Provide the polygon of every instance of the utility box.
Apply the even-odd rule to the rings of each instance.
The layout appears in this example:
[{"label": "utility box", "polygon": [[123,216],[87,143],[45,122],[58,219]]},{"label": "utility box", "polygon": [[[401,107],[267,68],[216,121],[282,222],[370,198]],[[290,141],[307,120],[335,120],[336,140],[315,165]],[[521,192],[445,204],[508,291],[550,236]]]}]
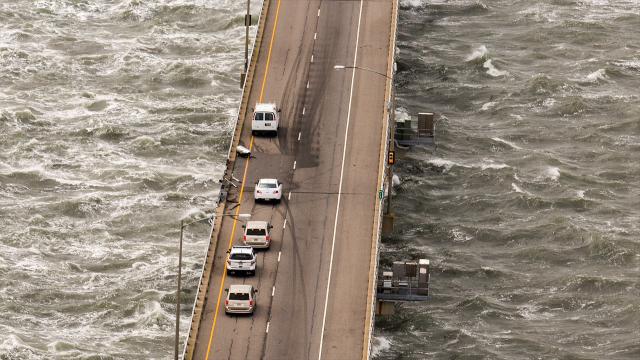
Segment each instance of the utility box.
[{"label": "utility box", "polygon": [[430,277],[429,268],[430,261],[426,259],[419,259],[418,266],[418,272],[417,276],[418,280],[418,284],[417,291],[418,295],[423,295],[428,296],[429,280]]},{"label": "utility box", "polygon": [[405,115],[396,117],[394,137],[395,143],[400,146],[429,146],[434,145],[435,135],[435,117],[434,113],[427,112],[423,113],[418,113],[417,120],[413,117]]},{"label": "utility box", "polygon": [[387,214],[383,215],[382,224],[382,234],[386,236],[392,234],[394,227],[394,223],[395,215],[392,213]]},{"label": "utility box", "polygon": [[395,307],[393,302],[383,301],[377,301],[376,304],[376,315],[381,315],[383,316],[388,315],[393,315],[395,312]]},{"label": "utility box", "polygon": [[424,301],[428,299],[429,293],[429,260],[420,258],[417,262],[409,260],[403,261],[394,261],[392,265],[392,271],[382,271],[381,276],[379,276],[377,286],[377,299],[380,301]]},{"label": "utility box", "polygon": [[434,137],[434,113],[418,113],[418,137]]},{"label": "utility box", "polygon": [[395,131],[395,139],[400,141],[411,140],[413,136],[413,131],[412,122],[410,118],[397,118],[395,126],[396,126]]},{"label": "utility box", "polygon": [[391,293],[392,291],[392,283],[393,273],[389,271],[386,271],[382,273],[382,287],[381,291],[384,293]]}]

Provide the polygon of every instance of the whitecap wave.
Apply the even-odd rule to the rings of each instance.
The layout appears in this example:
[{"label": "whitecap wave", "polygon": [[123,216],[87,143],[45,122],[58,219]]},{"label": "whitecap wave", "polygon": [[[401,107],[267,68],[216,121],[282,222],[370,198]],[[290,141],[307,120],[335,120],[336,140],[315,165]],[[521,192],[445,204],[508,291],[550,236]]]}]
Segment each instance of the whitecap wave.
[{"label": "whitecap wave", "polygon": [[470,54],[469,54],[465,60],[467,62],[471,61],[485,57],[488,52],[488,51],[485,45],[482,45],[476,49]]},{"label": "whitecap wave", "polygon": [[512,190],[517,193],[519,193],[531,196],[532,194],[529,192],[525,190],[524,190],[516,184],[515,183],[511,183]]},{"label": "whitecap wave", "polygon": [[522,150],[522,148],[514,143],[503,139],[499,137],[492,137],[491,139],[497,142],[499,142],[507,145],[514,149],[518,150]]},{"label": "whitecap wave", "polygon": [[453,238],[453,241],[462,243],[467,242],[473,240],[473,236],[470,235],[464,231],[458,228],[453,228],[450,232]]},{"label": "whitecap wave", "polygon": [[482,170],[493,169],[497,170],[507,168],[511,167],[510,166],[506,164],[502,163],[496,163],[491,160],[487,160],[489,161],[482,162],[479,166]]},{"label": "whitecap wave", "polygon": [[543,177],[549,179],[556,181],[560,178],[561,173],[559,168],[557,167],[548,167],[544,170]]},{"label": "whitecap wave", "polygon": [[631,60],[622,60],[613,62],[614,65],[619,66],[633,70],[635,70],[640,71],[640,60],[638,59],[635,59]]},{"label": "whitecap wave", "polygon": [[497,69],[492,63],[492,59],[488,59],[490,60],[485,61],[483,65],[484,68],[487,69],[486,73],[491,76],[494,77],[498,77],[508,75],[508,72]]},{"label": "whitecap wave", "polygon": [[427,162],[430,164],[440,168],[444,168],[448,172],[452,167],[456,166],[467,167],[453,161],[447,160],[440,158],[434,158],[436,159],[431,159]]},{"label": "whitecap wave", "polygon": [[[576,82],[583,83],[597,83],[605,81],[609,79],[609,77],[607,73],[607,70],[603,68],[600,68],[586,75],[578,77],[572,78],[571,80]],[[593,97],[597,99],[597,96]]]},{"label": "whitecap wave", "polygon": [[497,105],[497,102],[493,101],[492,102],[488,102],[482,105],[481,109],[482,111],[486,111],[489,110]]},{"label": "whitecap wave", "polygon": [[382,336],[375,336],[373,339],[371,350],[371,356],[375,358],[385,351],[390,349],[392,344],[391,340],[389,338]]}]

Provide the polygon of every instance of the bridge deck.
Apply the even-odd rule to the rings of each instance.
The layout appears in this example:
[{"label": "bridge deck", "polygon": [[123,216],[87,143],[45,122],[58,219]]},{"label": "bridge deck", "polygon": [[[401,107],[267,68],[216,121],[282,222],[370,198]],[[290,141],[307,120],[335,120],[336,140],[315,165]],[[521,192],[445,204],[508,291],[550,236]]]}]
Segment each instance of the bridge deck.
[{"label": "bridge deck", "polygon": [[[277,137],[252,137],[249,120],[243,123],[238,142],[252,149],[253,158],[248,159],[236,158],[231,165],[234,177],[245,180],[239,188],[229,193],[224,212],[251,213],[254,220],[269,220],[273,226],[271,250],[259,252],[256,277],[225,276],[224,269],[227,249],[233,244],[239,244],[242,233],[241,223],[227,216],[214,234],[217,239],[214,261],[208,284],[203,290],[207,295],[198,328],[193,357],[199,359],[317,359],[321,357],[327,359],[358,359],[367,357],[378,232],[379,207],[378,190],[381,184],[387,137],[386,106],[390,83],[388,78],[366,70],[335,70],[334,65],[360,66],[390,75],[395,29],[396,0],[271,0],[249,96],[248,115],[256,102],[275,102],[282,108],[280,130]],[[257,309],[253,317],[229,317],[224,314],[224,290],[231,284],[251,284],[258,288]],[[261,177],[276,177],[284,183],[284,199],[279,205],[255,204],[253,197],[254,183]]]}]

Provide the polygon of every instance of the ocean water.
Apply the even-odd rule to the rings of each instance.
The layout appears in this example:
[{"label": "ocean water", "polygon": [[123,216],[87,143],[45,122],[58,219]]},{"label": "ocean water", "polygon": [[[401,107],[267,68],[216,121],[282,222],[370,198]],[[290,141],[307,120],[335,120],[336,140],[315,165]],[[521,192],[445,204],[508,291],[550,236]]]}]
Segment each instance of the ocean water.
[{"label": "ocean water", "polygon": [[375,359],[640,359],[640,351],[640,169],[640,41],[640,1],[565,0],[521,1],[441,1],[401,0],[398,67],[396,83],[400,115],[407,116],[430,110],[438,115],[436,148],[412,149],[400,156],[395,170],[403,183],[396,189],[396,233],[383,239],[382,265],[389,265],[394,259],[430,258],[432,298],[427,302],[398,304],[395,316],[377,319]]},{"label": "ocean water", "polygon": [[[173,357],[179,226],[180,218],[193,219],[212,212],[240,94],[239,79],[244,53],[244,2],[227,0],[0,0],[0,229],[0,359],[157,359]],[[210,226],[195,224],[185,230],[181,333],[186,334]],[[255,15],[259,9],[257,0],[253,2]]]},{"label": "ocean water", "polygon": [[[401,155],[395,169],[401,180],[393,207],[398,216],[396,232],[383,240],[382,265],[404,258],[430,258],[432,265],[432,298],[426,303],[398,304],[396,316],[376,319],[376,359],[640,359],[640,235],[640,101],[637,89],[640,84],[640,5],[637,1],[569,0],[517,1],[401,0],[397,85],[399,113],[405,116],[428,110],[438,113],[436,149],[413,149]],[[243,64],[243,2],[228,0],[0,0],[0,227],[0,359],[125,359],[172,358],[175,314],[177,250],[180,218],[194,219],[212,211],[239,96],[238,75]],[[181,329],[186,332],[206,244],[207,224],[195,224],[185,231]],[[252,0],[255,15],[260,1]]]}]

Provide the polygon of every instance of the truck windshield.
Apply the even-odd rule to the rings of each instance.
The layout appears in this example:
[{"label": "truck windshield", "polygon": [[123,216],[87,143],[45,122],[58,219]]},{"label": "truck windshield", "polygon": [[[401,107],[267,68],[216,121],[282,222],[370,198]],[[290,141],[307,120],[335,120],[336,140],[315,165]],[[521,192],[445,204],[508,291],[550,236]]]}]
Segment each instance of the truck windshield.
[{"label": "truck windshield", "polygon": [[250,298],[249,294],[247,293],[230,293],[229,296],[229,300],[249,300]]},{"label": "truck windshield", "polygon": [[246,235],[253,236],[261,236],[266,235],[266,230],[264,229],[252,229],[250,228],[246,230]]},{"label": "truck windshield", "polygon": [[235,254],[231,254],[230,258],[233,260],[251,260],[252,258],[253,257],[249,254],[243,253],[237,253]]}]

